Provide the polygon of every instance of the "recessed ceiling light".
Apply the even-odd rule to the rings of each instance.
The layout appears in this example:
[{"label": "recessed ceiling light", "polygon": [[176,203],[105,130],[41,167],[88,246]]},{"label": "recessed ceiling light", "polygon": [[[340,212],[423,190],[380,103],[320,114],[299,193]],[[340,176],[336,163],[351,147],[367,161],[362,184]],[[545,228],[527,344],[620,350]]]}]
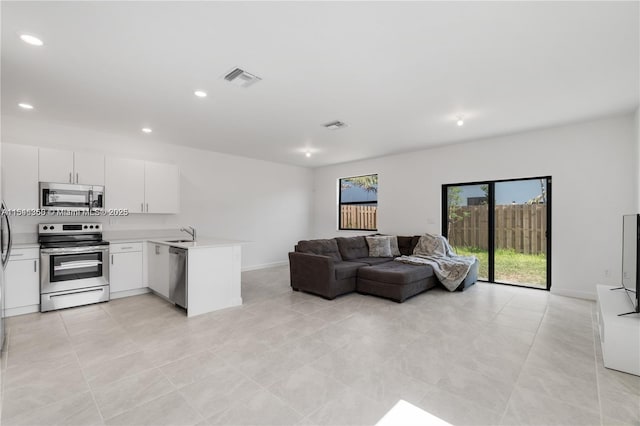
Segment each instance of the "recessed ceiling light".
[{"label": "recessed ceiling light", "polygon": [[456,119],[457,119],[456,123],[459,127],[464,125],[464,123],[463,116],[457,116]]},{"label": "recessed ceiling light", "polygon": [[336,130],[341,128],[346,127],[346,123],[339,121],[332,121],[334,122],[327,123],[323,125],[325,127],[332,130]]},{"label": "recessed ceiling light", "polygon": [[194,92],[194,95],[198,97],[203,98],[207,96],[207,93],[204,91],[198,90]]},{"label": "recessed ceiling light", "polygon": [[31,110],[34,109],[33,105],[26,103],[19,103],[18,106],[22,108],[27,110]]},{"label": "recessed ceiling light", "polygon": [[308,158],[312,156],[310,155],[312,155],[310,151],[307,151],[305,154],[305,156]]},{"label": "recessed ceiling light", "polygon": [[35,46],[41,46],[44,44],[42,40],[32,35],[26,34],[20,34],[20,39],[26,43]]},{"label": "recessed ceiling light", "polygon": [[152,129],[147,127],[143,128],[140,130],[145,133],[147,133],[147,134],[152,132]]}]

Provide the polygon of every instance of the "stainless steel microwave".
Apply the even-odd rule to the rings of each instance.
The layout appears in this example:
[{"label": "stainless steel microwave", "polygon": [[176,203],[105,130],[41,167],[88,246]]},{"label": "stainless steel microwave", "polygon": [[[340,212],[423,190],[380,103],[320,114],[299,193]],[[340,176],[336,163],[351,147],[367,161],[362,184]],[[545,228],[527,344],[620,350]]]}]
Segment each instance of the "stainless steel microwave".
[{"label": "stainless steel microwave", "polygon": [[39,182],[40,205],[40,209],[51,211],[98,211],[104,209],[104,186]]}]

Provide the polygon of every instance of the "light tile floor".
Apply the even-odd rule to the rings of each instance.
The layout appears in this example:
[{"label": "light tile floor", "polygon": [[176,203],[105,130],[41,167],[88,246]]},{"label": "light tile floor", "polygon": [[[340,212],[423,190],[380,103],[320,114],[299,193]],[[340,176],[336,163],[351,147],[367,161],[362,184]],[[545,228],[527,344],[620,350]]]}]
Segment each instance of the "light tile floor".
[{"label": "light tile floor", "polygon": [[290,290],[286,266],[243,273],[242,288],[245,305],[190,319],[156,296],[144,295],[81,308],[10,318],[8,322],[8,347],[1,361],[2,425],[105,424],[123,425],[260,424],[375,424],[400,398],[454,425],[526,424],[539,425],[597,425],[640,424],[640,377],[604,369],[595,324],[595,303],[557,296],[545,292],[479,283],[461,294],[435,289],[400,304],[375,297],[353,294],[330,301]]}]

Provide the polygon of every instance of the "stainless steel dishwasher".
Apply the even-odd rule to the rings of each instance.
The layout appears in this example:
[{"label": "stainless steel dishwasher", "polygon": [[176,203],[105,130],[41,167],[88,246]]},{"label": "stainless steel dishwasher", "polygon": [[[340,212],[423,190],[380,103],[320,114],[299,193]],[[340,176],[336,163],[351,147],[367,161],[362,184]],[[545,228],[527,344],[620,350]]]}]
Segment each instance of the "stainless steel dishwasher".
[{"label": "stainless steel dishwasher", "polygon": [[169,247],[170,267],[169,297],[171,301],[182,308],[187,309],[187,254],[188,250],[175,247]]}]

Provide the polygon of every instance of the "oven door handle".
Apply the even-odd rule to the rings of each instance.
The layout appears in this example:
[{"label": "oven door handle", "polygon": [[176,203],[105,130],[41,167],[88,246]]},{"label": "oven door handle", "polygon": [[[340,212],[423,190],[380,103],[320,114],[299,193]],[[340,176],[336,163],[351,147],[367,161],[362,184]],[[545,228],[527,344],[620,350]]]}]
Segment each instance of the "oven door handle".
[{"label": "oven door handle", "polygon": [[89,253],[97,251],[108,251],[109,247],[107,244],[102,246],[78,247],[54,248],[42,249],[39,251],[43,254],[68,254]]},{"label": "oven door handle", "polygon": [[90,267],[94,267],[102,264],[102,261],[73,261],[71,262],[61,262],[60,265],[54,266],[54,271],[65,270],[77,269]]}]

